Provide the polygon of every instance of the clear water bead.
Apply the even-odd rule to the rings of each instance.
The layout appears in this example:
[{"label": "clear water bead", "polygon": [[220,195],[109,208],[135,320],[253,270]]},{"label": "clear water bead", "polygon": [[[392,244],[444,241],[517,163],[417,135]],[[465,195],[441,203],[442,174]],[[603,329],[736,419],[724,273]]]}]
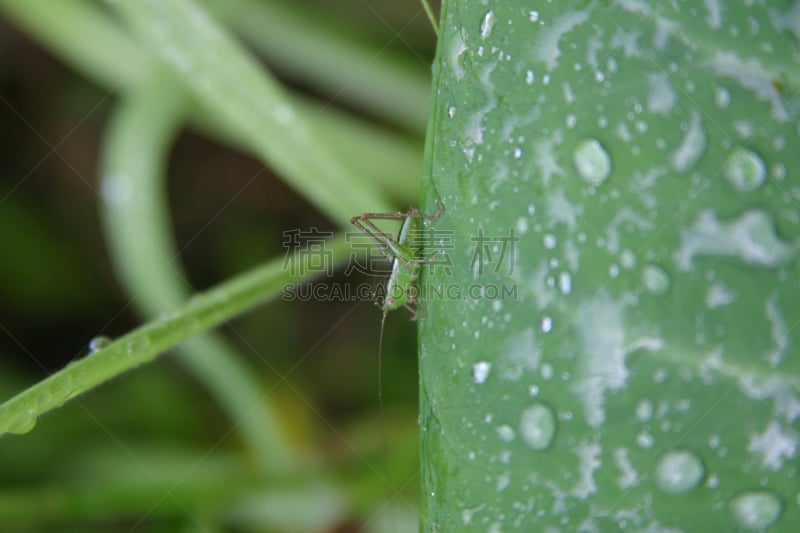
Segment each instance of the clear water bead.
[{"label": "clear water bead", "polygon": [[521,416],[519,429],[521,437],[526,444],[536,451],[542,451],[548,448],[552,442],[556,431],[556,421],[552,410],[547,406],[540,403],[536,403],[524,409]]},{"label": "clear water bead", "polygon": [[705,475],[705,468],[699,456],[692,452],[685,450],[673,450],[666,453],[659,459],[655,472],[655,482],[659,489],[667,493],[678,494],[687,492],[699,485]]},{"label": "clear water bead", "polygon": [[747,531],[763,531],[774,523],[780,516],[783,510],[780,498],[771,492],[763,491],[749,491],[738,495],[730,503],[730,511],[734,520],[739,527]]},{"label": "clear water bead", "polygon": [[593,185],[600,185],[609,178],[611,171],[611,159],[605,148],[595,139],[587,139],[580,142],[573,153],[573,161],[578,173],[584,180]]}]

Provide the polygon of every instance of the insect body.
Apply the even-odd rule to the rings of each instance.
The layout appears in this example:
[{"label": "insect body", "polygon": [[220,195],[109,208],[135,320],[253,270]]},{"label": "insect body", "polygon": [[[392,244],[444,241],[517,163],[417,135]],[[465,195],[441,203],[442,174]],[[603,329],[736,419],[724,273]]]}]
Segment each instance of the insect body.
[{"label": "insect body", "polygon": [[[392,261],[392,269],[385,288],[385,296],[380,305],[384,318],[392,310],[406,307],[413,315],[412,319],[416,318],[416,298],[413,289],[418,277],[423,263],[432,261],[438,257],[420,258],[420,221],[426,219],[437,219],[443,210],[440,204],[435,215],[423,215],[413,208],[407,212],[383,213],[366,213],[352,219],[351,222],[376,242],[385,256]],[[371,219],[403,219],[396,241],[373,223]]]}]

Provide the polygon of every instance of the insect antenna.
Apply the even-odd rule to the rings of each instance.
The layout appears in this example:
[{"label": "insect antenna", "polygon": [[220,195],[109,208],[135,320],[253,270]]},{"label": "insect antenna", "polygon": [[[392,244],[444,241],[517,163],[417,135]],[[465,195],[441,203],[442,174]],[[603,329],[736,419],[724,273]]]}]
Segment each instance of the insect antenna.
[{"label": "insect antenna", "polygon": [[[381,433],[381,446],[382,450],[384,475],[392,493],[389,505],[389,512],[392,513],[392,501],[394,498],[394,492],[389,473],[389,458],[386,431],[386,422],[384,412],[382,385],[382,352],[385,324],[388,311],[384,310],[382,314],[379,336],[379,343],[377,365],[378,380],[377,389],[379,412],[379,418]],[[390,517],[392,525],[392,531],[396,530],[393,516]]]},{"label": "insect antenna", "polygon": [[438,25],[437,20],[430,5],[429,0],[421,0],[422,6],[431,24],[435,34],[438,34]]},{"label": "insect antenna", "polygon": [[382,390],[382,349],[384,333],[385,322],[388,312],[384,311],[382,314],[379,337],[379,344],[377,366],[378,379],[377,390],[379,409],[379,416],[381,428],[382,451],[383,453],[385,475],[388,477],[388,451],[385,427],[385,423]]}]

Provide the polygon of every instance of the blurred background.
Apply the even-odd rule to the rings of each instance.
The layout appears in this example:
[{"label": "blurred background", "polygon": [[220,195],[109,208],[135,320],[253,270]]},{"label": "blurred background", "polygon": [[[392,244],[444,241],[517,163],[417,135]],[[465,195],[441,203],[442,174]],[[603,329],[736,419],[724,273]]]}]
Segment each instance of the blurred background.
[{"label": "blurred background", "polygon": [[[404,312],[392,314],[387,321],[383,354],[384,421],[380,419],[377,398],[377,357],[380,311],[368,302],[305,302],[276,300],[234,319],[218,330],[257,382],[300,460],[300,467],[281,477],[259,474],[236,420],[232,421],[206,386],[171,353],[107,383],[40,419],[32,433],[0,436],[0,530],[9,531],[372,531],[415,529],[418,485],[416,330]],[[0,403],[89,352],[89,341],[99,336],[117,337],[146,322],[121,282],[102,222],[98,179],[100,154],[110,118],[127,87],[108,83],[80,62],[81,46],[92,47],[93,25],[77,29],[85,44],[68,34],[58,37],[60,18],[73,7],[102,18],[134,43],[132,34],[104,3],[85,0],[27,2],[0,0]],[[387,152],[361,161],[391,205],[401,210],[417,203],[435,36],[418,0],[217,1],[198,2],[257,56],[291,93],[331,118],[341,136],[374,138]],[[173,237],[190,287],[200,291],[285,253],[282,232],[293,229],[340,230],[261,162],[245,151],[186,124],[170,149],[166,182]],[[380,282],[381,278],[344,276],[340,267],[335,278],[345,283]],[[406,102],[379,90],[401,80]],[[388,438],[387,462],[381,447],[382,426]],[[318,66],[338,61],[339,67],[326,71]]]}]

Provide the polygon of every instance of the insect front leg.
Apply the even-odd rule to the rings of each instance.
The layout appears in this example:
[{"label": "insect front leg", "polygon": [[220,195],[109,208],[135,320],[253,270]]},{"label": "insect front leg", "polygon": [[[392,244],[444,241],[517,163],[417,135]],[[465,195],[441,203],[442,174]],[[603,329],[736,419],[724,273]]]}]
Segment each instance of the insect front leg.
[{"label": "insect front leg", "polygon": [[368,219],[371,218],[389,218],[387,217],[380,217],[375,214],[366,213],[358,217],[353,217],[350,222],[374,241],[379,247],[382,253],[389,259],[393,259],[397,254],[392,251],[393,246],[395,242],[393,238],[388,235]]}]

